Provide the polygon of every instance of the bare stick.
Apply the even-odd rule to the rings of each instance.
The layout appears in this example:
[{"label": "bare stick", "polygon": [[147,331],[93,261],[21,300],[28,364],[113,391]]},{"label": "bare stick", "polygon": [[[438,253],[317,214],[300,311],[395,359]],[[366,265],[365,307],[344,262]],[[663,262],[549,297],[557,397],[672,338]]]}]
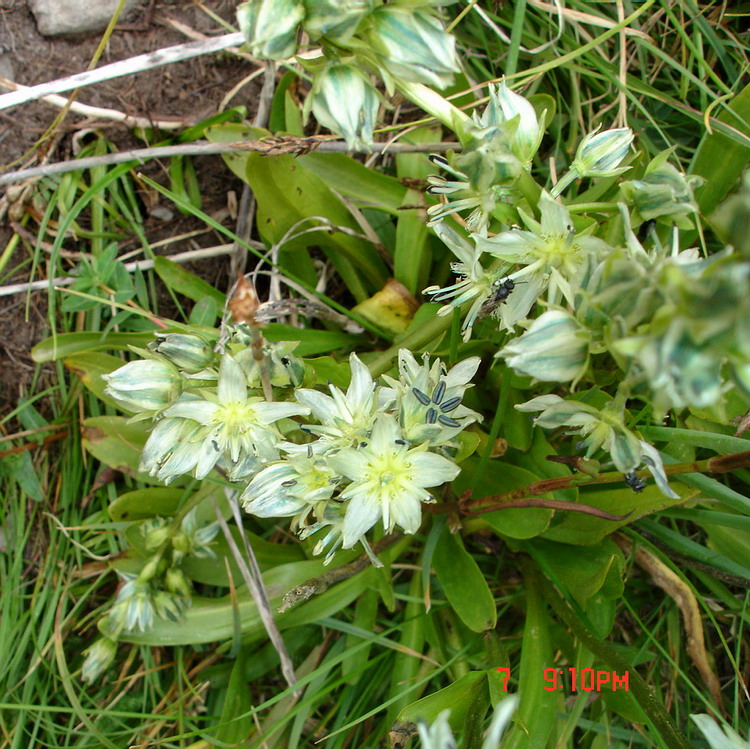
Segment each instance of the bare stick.
[{"label": "bare stick", "polygon": [[92,85],[96,83],[147,70],[242,45],[245,40],[240,31],[205,40],[185,43],[144,54],[87,71],[44,83],[6,94],[0,95],[0,111],[42,97]]},{"label": "bare stick", "polygon": [[229,547],[237,563],[243,578],[256,604],[261,619],[272,643],[278,654],[280,659],[282,673],[289,686],[293,687],[297,682],[293,665],[280,632],[273,617],[269,601],[263,583],[259,566],[257,560],[245,534],[239,507],[234,496],[234,492],[229,490],[227,500],[230,506],[243,543],[245,555],[241,553],[237,546],[230,530],[215,501],[214,510]]},{"label": "bare stick", "polygon": [[[221,143],[212,143],[205,141],[196,141],[192,143],[131,150],[105,155],[55,163],[6,173],[0,176],[0,186],[42,176],[50,176],[99,166],[123,163],[131,161],[143,162],[149,159],[185,155],[206,155],[246,151],[274,155],[286,153],[301,154],[314,150],[326,153],[335,153],[360,152],[348,148],[347,144],[342,141],[314,137],[306,138],[286,137],[284,138],[267,138],[261,141],[241,141]],[[428,153],[445,151],[460,148],[458,143],[447,142],[428,144],[395,144],[374,143],[373,151],[387,151],[396,153],[421,152]]]}]

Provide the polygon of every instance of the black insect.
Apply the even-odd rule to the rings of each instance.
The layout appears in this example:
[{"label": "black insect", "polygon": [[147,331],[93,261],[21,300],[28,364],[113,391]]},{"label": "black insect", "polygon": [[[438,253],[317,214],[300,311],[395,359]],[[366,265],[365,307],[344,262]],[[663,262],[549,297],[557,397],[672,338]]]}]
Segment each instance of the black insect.
[{"label": "black insect", "polygon": [[497,279],[491,283],[491,295],[484,303],[480,311],[480,315],[483,316],[490,314],[500,305],[506,303],[508,298],[519,283],[526,283],[524,282],[516,282],[509,277],[504,280]]},{"label": "black insect", "polygon": [[636,493],[640,493],[645,489],[647,485],[645,481],[640,478],[635,471],[631,471],[624,474],[625,483]]}]

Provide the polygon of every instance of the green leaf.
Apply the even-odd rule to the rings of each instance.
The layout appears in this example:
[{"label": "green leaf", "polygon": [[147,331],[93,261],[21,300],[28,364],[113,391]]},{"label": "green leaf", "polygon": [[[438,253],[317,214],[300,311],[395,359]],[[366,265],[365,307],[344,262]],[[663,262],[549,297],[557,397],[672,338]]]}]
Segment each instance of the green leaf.
[{"label": "green leaf", "polygon": [[460,678],[451,685],[412,703],[402,710],[393,726],[391,733],[392,745],[404,746],[410,737],[416,734],[416,723],[422,719],[431,725],[443,710],[450,709],[449,724],[454,731],[463,728],[468,712],[476,697],[488,687],[484,671],[471,671]]},{"label": "green leaf", "polygon": [[37,502],[44,501],[45,495],[32,461],[29,450],[19,453],[6,455],[0,458],[0,476],[8,480],[14,480],[26,496]]},{"label": "green leaf", "polygon": [[215,739],[218,745],[241,746],[245,744],[254,726],[252,712],[252,703],[250,687],[245,677],[246,661],[246,648],[240,647],[232,668],[229,681],[223,695],[223,702],[219,724],[215,731]]},{"label": "green leaf", "polygon": [[497,621],[497,612],[493,596],[482,573],[473,557],[466,551],[460,536],[444,530],[436,545],[432,561],[437,577],[444,590],[449,603],[456,613],[471,631],[480,632],[494,628]]},{"label": "green leaf", "polygon": [[128,350],[130,346],[144,347],[154,338],[152,333],[119,333],[113,332],[105,334],[98,332],[75,332],[73,333],[64,333],[44,339],[32,348],[31,354],[34,361],[40,363],[54,361],[83,351],[115,350]]},{"label": "green leaf", "polygon": [[[471,456],[462,466],[462,472],[454,482],[454,489],[458,495],[472,488],[474,497],[482,497],[509,491],[527,486],[539,480],[538,476],[524,469],[499,460],[489,460],[480,472],[481,459]],[[485,513],[475,519],[469,520],[467,528],[471,529],[489,526],[498,533],[511,538],[524,539],[536,536],[544,532],[548,527],[554,511],[546,508],[518,508]]]},{"label": "green leaf", "polygon": [[186,492],[182,489],[178,489],[158,487],[153,487],[126,492],[115,499],[107,508],[110,518],[116,522],[139,520],[159,516],[173,516]]},{"label": "green leaf", "polygon": [[[430,241],[431,233],[426,224],[427,220],[424,192],[420,189],[407,189],[398,216],[396,232],[396,243],[394,255],[394,275],[412,294],[416,294],[428,285],[428,276],[431,262]],[[436,171],[424,154],[416,153],[396,155],[396,168],[398,179],[412,179],[423,180]],[[410,143],[433,143],[440,140],[441,127],[425,126],[410,132],[403,140]]]},{"label": "green leaf", "polygon": [[600,592],[607,598],[618,598],[624,590],[625,559],[619,547],[609,539],[604,539],[595,545],[585,546],[574,546],[536,539],[524,547],[546,569],[550,569],[559,582],[563,584],[574,598],[582,603]]},{"label": "green leaf", "polygon": [[361,206],[369,206],[399,216],[399,207],[403,204],[407,189],[394,178],[368,168],[358,161],[344,154],[329,154],[311,153],[298,159],[304,166],[319,177],[334,191],[356,202]]},{"label": "green leaf", "polygon": [[[719,132],[710,133],[706,132],[703,136],[688,170],[689,173],[699,175],[706,179],[706,183],[696,190],[696,198],[702,215],[707,216],[711,214],[735,184],[750,159],[750,148]],[[717,118],[746,136],[750,136],[750,83],[730,101],[726,107]]]},{"label": "green leaf", "polygon": [[[249,640],[265,636],[265,631],[256,607],[248,592],[244,591],[234,597],[208,598],[194,595],[192,605],[178,623],[157,619],[152,630],[145,633],[133,632],[124,634],[120,637],[121,641],[147,645],[188,645],[228,640],[233,637],[235,630],[235,609],[241,634]],[[330,588],[324,593],[282,614],[274,615],[281,630],[317,621],[343,609],[359,596],[372,582],[372,567]],[[326,569],[321,561],[304,561],[278,566],[262,574],[272,610],[277,610],[285,593],[309,579],[323,573]],[[106,626],[105,620],[100,626]]]},{"label": "green leaf", "polygon": [[190,313],[188,323],[203,326],[213,326],[215,323],[221,311],[217,300],[214,296],[206,296],[197,300]]},{"label": "green leaf", "polygon": [[708,546],[746,569],[750,570],[750,532],[730,527],[704,524],[703,526],[708,535]]},{"label": "green leaf", "polygon": [[[642,493],[636,493],[628,488],[599,488],[593,491],[581,491],[580,502],[595,507],[611,514],[622,515],[633,512],[628,518],[618,521],[612,521],[576,512],[561,513],[564,517],[561,522],[544,532],[543,538],[564,543],[584,546],[598,543],[604,536],[608,535],[624,525],[632,523],[639,518],[659,511],[680,503],[683,499],[671,499],[663,495],[655,485],[649,485]],[[671,485],[676,491],[680,491],[680,485]]]},{"label": "green leaf", "polygon": [[85,449],[103,464],[128,475],[149,483],[155,483],[147,474],[141,473],[138,469],[142,450],[148,435],[149,422],[128,423],[128,418],[116,416],[97,416],[84,420],[82,430],[82,443]]},{"label": "green leaf", "polygon": [[289,325],[278,323],[270,323],[262,329],[264,336],[270,341],[300,341],[299,345],[294,349],[294,354],[301,357],[314,356],[332,351],[338,351],[351,348],[364,341],[364,338],[336,330],[331,331],[306,328],[299,328]]},{"label": "green leaf", "polygon": [[196,275],[164,257],[159,256],[154,259],[154,269],[165,284],[172,290],[197,302],[207,296],[214,299],[218,305],[223,306],[226,300],[226,296]]}]

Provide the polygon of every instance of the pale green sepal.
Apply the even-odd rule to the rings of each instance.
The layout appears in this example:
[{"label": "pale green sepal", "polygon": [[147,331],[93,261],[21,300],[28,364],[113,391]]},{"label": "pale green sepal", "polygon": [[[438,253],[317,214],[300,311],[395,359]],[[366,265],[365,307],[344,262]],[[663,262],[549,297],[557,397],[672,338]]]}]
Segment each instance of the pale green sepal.
[{"label": "pale green sepal", "polygon": [[623,173],[628,167],[618,167],[627,154],[634,137],[632,130],[628,128],[618,128],[602,131],[596,130],[586,135],[579,145],[571,169],[580,177],[610,177]]},{"label": "pale green sepal", "polygon": [[304,6],[296,0],[250,0],[237,7],[237,19],[240,30],[246,39],[252,56],[261,59],[280,60],[290,58],[297,50],[297,31],[305,13]]}]

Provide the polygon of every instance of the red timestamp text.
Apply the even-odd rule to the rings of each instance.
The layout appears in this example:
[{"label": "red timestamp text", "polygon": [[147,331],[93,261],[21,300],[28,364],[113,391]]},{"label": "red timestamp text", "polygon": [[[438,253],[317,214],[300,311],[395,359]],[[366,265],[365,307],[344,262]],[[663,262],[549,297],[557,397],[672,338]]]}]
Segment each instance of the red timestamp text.
[{"label": "red timestamp text", "polygon": [[581,668],[571,667],[564,669],[550,667],[544,669],[543,678],[545,684],[543,688],[547,691],[563,690],[567,687],[571,692],[584,691],[598,692],[605,691],[629,691],[629,672],[626,671],[621,675],[613,671],[599,670],[591,668]]}]

